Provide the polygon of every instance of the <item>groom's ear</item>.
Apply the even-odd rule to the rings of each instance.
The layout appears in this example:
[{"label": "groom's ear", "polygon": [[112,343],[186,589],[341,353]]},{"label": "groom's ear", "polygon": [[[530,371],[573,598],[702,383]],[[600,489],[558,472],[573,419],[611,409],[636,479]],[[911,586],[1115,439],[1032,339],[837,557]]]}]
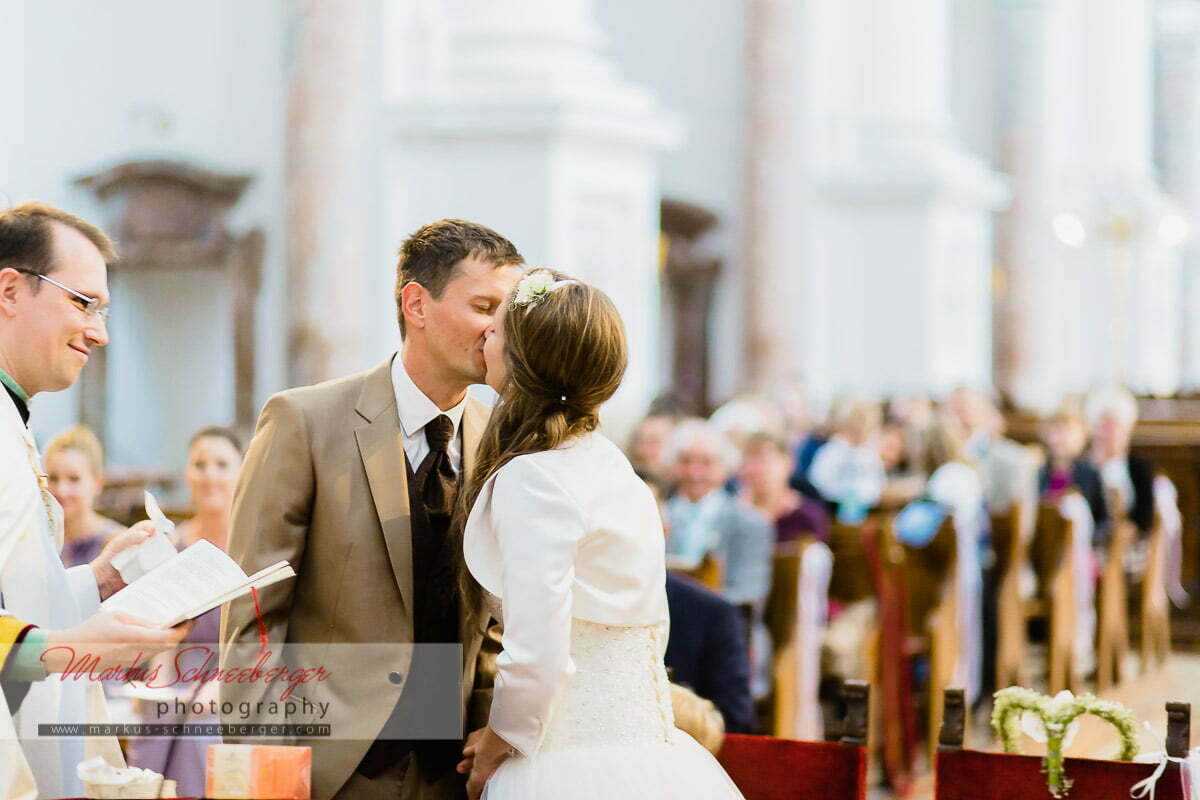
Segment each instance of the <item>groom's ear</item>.
[{"label": "groom's ear", "polygon": [[425,287],[415,281],[411,281],[402,287],[400,294],[400,302],[401,312],[405,319],[406,326],[412,328],[423,328],[425,324],[425,318],[427,310],[427,303],[431,298]]}]

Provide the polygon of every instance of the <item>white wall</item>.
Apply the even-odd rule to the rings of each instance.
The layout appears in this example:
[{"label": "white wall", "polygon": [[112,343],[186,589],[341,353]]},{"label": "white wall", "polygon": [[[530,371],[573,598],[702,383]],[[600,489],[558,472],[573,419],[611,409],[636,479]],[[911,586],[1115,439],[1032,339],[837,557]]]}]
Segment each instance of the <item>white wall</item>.
[{"label": "white wall", "polygon": [[[264,227],[267,247],[259,309],[258,400],[283,384],[282,249],[285,29],[283,0],[214,0],[185,4],[140,0],[43,0],[0,0],[0,63],[6,76],[5,104],[13,110],[0,126],[0,200],[10,204],[38,198],[99,222],[101,212],[88,192],[71,185],[74,178],[126,160],[160,157],[189,161],[220,171],[252,173],[254,180],[235,212],[234,228]],[[232,421],[233,407],[232,375],[212,374],[219,367],[232,372],[227,303],[211,276],[201,274],[144,280],[134,276],[116,278],[110,378],[110,449],[113,463],[179,468],[187,437],[198,424]],[[77,419],[77,393],[70,391],[35,399],[34,429],[41,439]],[[198,327],[191,331],[180,325],[181,318]]]}]

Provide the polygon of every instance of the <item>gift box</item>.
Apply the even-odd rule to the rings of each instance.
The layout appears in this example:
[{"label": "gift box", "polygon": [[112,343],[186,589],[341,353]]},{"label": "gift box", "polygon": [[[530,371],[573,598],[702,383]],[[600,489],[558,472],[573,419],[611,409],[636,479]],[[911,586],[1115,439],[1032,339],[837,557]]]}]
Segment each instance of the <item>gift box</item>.
[{"label": "gift box", "polygon": [[306,746],[243,745],[234,744],[215,744],[207,746],[206,797],[212,800],[309,800],[311,793],[311,748]]}]

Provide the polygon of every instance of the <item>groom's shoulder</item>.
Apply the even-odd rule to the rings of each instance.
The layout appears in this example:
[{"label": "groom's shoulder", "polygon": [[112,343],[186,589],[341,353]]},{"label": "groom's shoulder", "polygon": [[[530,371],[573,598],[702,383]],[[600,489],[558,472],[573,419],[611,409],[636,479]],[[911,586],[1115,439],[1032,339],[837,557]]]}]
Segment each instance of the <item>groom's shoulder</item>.
[{"label": "groom's shoulder", "polygon": [[268,399],[268,406],[274,403],[287,405],[307,415],[319,415],[336,409],[348,407],[353,408],[358,402],[368,381],[378,377],[377,373],[387,365],[383,365],[366,371],[307,385],[282,390]]}]

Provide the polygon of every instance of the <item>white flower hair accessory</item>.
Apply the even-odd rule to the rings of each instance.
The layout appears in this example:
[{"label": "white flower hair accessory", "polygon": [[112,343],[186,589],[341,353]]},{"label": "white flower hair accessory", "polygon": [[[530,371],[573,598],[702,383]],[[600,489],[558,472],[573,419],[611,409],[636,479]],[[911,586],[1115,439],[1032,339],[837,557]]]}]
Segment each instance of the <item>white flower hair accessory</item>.
[{"label": "white flower hair accessory", "polygon": [[555,280],[553,274],[546,270],[535,270],[524,276],[517,285],[517,289],[512,304],[514,308],[536,305],[550,293],[564,286],[579,283],[574,279]]}]

